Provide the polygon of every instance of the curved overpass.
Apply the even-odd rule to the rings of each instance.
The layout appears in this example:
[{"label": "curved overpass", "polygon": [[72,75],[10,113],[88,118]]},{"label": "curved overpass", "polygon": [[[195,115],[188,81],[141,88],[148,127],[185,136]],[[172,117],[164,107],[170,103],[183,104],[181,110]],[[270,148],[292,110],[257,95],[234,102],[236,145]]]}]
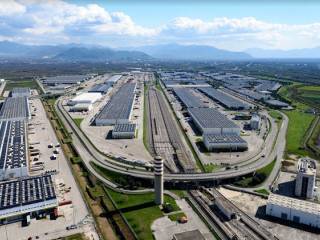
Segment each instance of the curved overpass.
[{"label": "curved overpass", "polygon": [[[55,108],[57,113],[63,122],[68,131],[72,133],[73,144],[78,151],[83,160],[84,163],[89,170],[100,179],[105,178],[92,168],[89,161],[91,161],[100,166],[114,172],[139,178],[148,179],[153,179],[154,177],[153,172],[147,171],[143,169],[120,163],[107,157],[98,151],[74,122],[71,117],[66,111],[62,105],[61,99],[56,100]],[[250,163],[238,167],[238,169],[226,170],[221,170],[211,173],[182,173],[176,174],[168,173],[164,174],[164,180],[167,181],[179,182],[198,181],[220,180],[233,178],[245,175],[253,172],[265,166],[271,162],[276,158],[282,158],[278,155],[283,153],[282,147],[285,140],[288,119],[285,118],[277,136],[275,145],[272,143],[265,147],[266,157],[258,157],[258,159]],[[103,180],[107,185],[112,184],[115,188],[117,185],[109,181],[109,184]],[[277,131],[273,126],[270,131]]]}]

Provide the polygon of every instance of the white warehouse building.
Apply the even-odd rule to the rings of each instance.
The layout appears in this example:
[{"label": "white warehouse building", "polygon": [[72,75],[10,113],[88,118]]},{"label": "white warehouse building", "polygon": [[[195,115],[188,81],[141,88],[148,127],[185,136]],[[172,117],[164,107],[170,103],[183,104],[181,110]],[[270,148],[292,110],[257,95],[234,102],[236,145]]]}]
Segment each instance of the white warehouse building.
[{"label": "white warehouse building", "polygon": [[70,111],[90,111],[92,108],[92,104],[99,100],[102,96],[101,93],[89,93],[85,92],[78,95],[72,99],[68,101],[68,105],[70,106]]},{"label": "white warehouse building", "polygon": [[286,221],[290,221],[301,224],[317,228],[320,228],[320,204],[303,200],[288,197],[275,194],[270,194],[268,200],[266,210],[266,214],[270,216],[282,219]]}]

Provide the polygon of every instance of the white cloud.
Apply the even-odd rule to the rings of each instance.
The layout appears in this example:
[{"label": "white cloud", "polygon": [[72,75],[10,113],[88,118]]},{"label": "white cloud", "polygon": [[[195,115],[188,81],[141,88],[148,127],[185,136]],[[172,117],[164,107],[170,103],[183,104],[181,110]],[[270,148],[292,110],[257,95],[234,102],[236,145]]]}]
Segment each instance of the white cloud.
[{"label": "white cloud", "polygon": [[59,0],[10,0],[0,1],[0,37],[10,39],[24,39],[30,43],[40,43],[53,44],[71,42],[78,42],[95,43],[123,47],[123,45],[136,45],[148,43],[159,43],[176,42],[184,44],[205,44],[227,49],[238,50],[255,47],[274,48],[286,49],[318,46],[320,38],[320,22],[308,24],[281,24],[262,21],[253,17],[235,18],[214,18],[208,21],[186,17],[177,17],[166,23],[152,28],[137,24],[130,16],[122,12],[110,12],[97,4],[78,5]]},{"label": "white cloud", "polygon": [[26,11],[26,7],[18,2],[14,0],[3,0],[5,1],[0,1],[0,16],[9,16],[11,15],[24,13]]}]

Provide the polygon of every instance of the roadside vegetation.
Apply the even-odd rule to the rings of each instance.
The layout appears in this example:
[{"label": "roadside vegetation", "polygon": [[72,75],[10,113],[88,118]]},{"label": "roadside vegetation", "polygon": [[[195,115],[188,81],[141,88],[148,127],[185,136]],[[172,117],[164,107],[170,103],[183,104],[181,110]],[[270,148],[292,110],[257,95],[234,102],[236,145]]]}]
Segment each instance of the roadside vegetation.
[{"label": "roadside vegetation", "polygon": [[264,182],[270,174],[272,171],[276,162],[276,159],[273,160],[273,161],[264,167],[258,170],[250,176],[244,177],[238,181],[237,181],[233,184],[238,187],[248,188],[249,187],[254,187],[258,186]]},{"label": "roadside vegetation", "polygon": [[81,128],[80,125],[81,127],[81,122],[85,119],[83,118],[73,118],[73,120],[79,129],[81,129]]},{"label": "roadside vegetation", "polygon": [[86,240],[86,238],[83,234],[79,233],[78,233],[76,234],[75,234],[68,236],[60,238],[62,240]]},{"label": "roadside vegetation", "polygon": [[211,173],[221,168],[221,166],[216,164],[211,163],[209,164],[204,164],[203,166],[206,173]]}]

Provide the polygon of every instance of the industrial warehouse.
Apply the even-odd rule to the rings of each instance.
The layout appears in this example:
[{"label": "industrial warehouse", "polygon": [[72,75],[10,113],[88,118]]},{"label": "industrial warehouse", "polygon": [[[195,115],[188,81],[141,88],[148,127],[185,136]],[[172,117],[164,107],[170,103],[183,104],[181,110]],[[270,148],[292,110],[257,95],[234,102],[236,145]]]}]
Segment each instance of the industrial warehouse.
[{"label": "industrial warehouse", "polygon": [[58,202],[56,197],[54,185],[52,178],[52,175],[42,175],[40,176],[30,177],[26,178],[22,178],[18,180],[12,180],[4,182],[0,182],[0,222],[9,221],[9,222],[14,220],[18,217],[24,214],[38,214],[48,209],[52,209],[58,206]]},{"label": "industrial warehouse", "polygon": [[192,94],[191,89],[181,88],[174,88],[174,91],[175,93],[186,108],[194,108],[207,107],[201,100]]},{"label": "industrial warehouse", "polygon": [[239,110],[245,110],[250,109],[250,105],[243,102],[234,98],[227,94],[215,89],[211,87],[207,87],[209,88],[199,88],[199,90],[215,101],[219,102],[222,105],[228,109]]},{"label": "industrial warehouse", "polygon": [[95,124],[98,126],[106,125],[123,124],[129,123],[129,121],[132,109],[135,93],[136,83],[127,83],[120,87],[120,88],[111,98],[95,119]]},{"label": "industrial warehouse", "polygon": [[24,121],[0,121],[0,134],[1,132],[0,140],[1,144],[0,161],[0,180],[11,178],[23,177],[28,175],[28,162],[27,147],[26,124]]},{"label": "industrial warehouse", "polygon": [[206,148],[209,151],[217,152],[222,151],[244,151],[248,149],[248,145],[246,141],[241,138],[240,136],[234,135],[224,135],[210,134],[207,134],[203,135],[203,141]]},{"label": "industrial warehouse", "polygon": [[273,217],[282,219],[282,220],[295,222],[295,223],[313,227],[320,228],[320,204],[311,202],[288,197],[275,194],[270,194],[268,200],[266,210],[266,214]]},{"label": "industrial warehouse", "polygon": [[188,108],[188,112],[199,130],[202,134],[206,134],[229,135],[240,135],[240,129],[237,125],[222,114],[218,111],[212,108]]},{"label": "industrial warehouse", "polygon": [[92,109],[92,105],[102,97],[101,93],[95,92],[89,92],[87,93],[81,93],[69,101],[68,100],[68,104],[70,107],[70,111],[89,111]]},{"label": "industrial warehouse", "polygon": [[30,217],[47,212],[51,211],[58,206],[52,174],[44,174],[37,176],[29,176],[29,163],[28,138],[28,133],[27,124],[31,121],[31,117],[28,97],[30,97],[30,88],[15,88],[11,91],[10,96],[6,98],[0,110],[1,119],[0,124],[0,222],[4,224],[16,221],[22,219],[30,221]]},{"label": "industrial warehouse", "polygon": [[116,124],[113,129],[112,132],[112,138],[117,139],[130,139],[135,137],[136,124]]},{"label": "industrial warehouse", "polygon": [[70,85],[79,84],[85,81],[91,77],[88,75],[62,75],[64,76],[60,76],[48,77],[42,81],[46,85],[52,86],[61,85]]},{"label": "industrial warehouse", "polygon": [[0,120],[3,119],[8,120],[6,119],[15,120],[25,120],[31,118],[29,106],[28,99],[27,97],[9,97],[5,99],[5,100],[0,111]]},{"label": "industrial warehouse", "polygon": [[30,89],[28,88],[13,88],[11,92],[11,97],[30,97]]}]

